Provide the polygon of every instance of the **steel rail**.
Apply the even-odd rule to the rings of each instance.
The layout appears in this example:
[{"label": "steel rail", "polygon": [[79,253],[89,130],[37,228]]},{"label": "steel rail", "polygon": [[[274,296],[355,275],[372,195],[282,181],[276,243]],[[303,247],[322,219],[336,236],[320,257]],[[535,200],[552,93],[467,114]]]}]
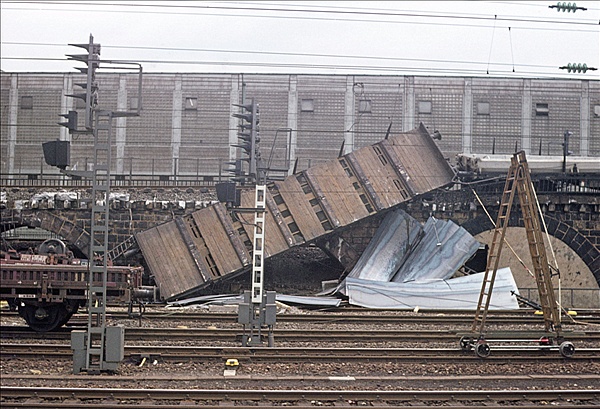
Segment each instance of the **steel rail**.
[{"label": "steel rail", "polygon": [[[413,315],[385,314],[356,310],[356,312],[344,312],[331,311],[327,312],[313,312],[306,314],[277,314],[277,322],[347,323],[360,324],[381,323],[448,324],[460,324],[471,325],[473,318],[473,311],[463,313],[443,311],[420,313]],[[236,313],[205,313],[170,311],[148,311],[143,314],[142,319],[160,319],[169,320],[192,321],[237,322],[238,317]],[[487,322],[501,324],[528,324],[543,323],[543,317],[529,310],[525,312],[518,311],[512,312],[504,311],[493,314],[489,312]],[[572,321],[585,323],[600,324],[600,315],[596,312],[585,312],[576,317],[563,317],[563,324],[568,326]],[[113,312],[106,313],[111,319],[131,319],[126,312]],[[82,314],[73,315],[70,323],[75,324],[86,317]],[[7,317],[18,317],[16,312],[3,311],[1,315]]]},{"label": "steel rail", "polygon": [[[459,331],[443,330],[356,330],[310,329],[274,329],[276,339],[287,342],[330,341],[341,342],[379,342],[383,341],[404,342],[457,342],[466,330]],[[145,328],[127,327],[125,331],[125,339],[130,341],[175,340],[223,340],[232,341],[240,339],[243,331],[239,328]],[[62,328],[58,331],[40,333],[33,331],[27,327],[0,326],[1,339],[46,339],[61,340],[70,339],[70,331],[78,328]],[[600,331],[575,331],[565,333],[565,339],[573,341],[600,341]],[[502,331],[502,339],[523,339],[524,331]],[[547,335],[544,331],[532,331],[528,330],[525,335],[533,342]]]},{"label": "steel rail", "polygon": [[[247,347],[164,346],[125,346],[125,356],[131,358],[149,357],[153,359],[173,360],[224,359],[233,357],[241,361],[273,361],[296,362],[300,361],[323,362],[343,360],[348,361],[371,361],[394,360],[398,362],[455,362],[459,359],[463,362],[469,361],[481,363],[481,359],[473,353],[459,349],[425,348],[339,348]],[[503,348],[492,347],[492,354],[485,361],[513,362],[517,361],[554,362],[563,362],[567,361],[557,352],[551,352],[548,346]],[[72,356],[71,345],[45,344],[0,344],[0,357],[37,358],[41,356],[51,358],[68,358]],[[600,362],[600,348],[581,348],[568,361]]]},{"label": "steel rail", "polygon": [[596,403],[600,396],[600,390],[574,390],[570,389],[560,390],[377,390],[256,390],[216,389],[145,389],[103,388],[67,388],[2,386],[2,395],[4,399],[72,399],[87,400],[92,399],[113,401],[124,400],[138,400],[137,405],[154,401],[211,401],[222,402],[251,401],[255,403],[282,402],[306,402],[315,401],[333,403],[339,403],[351,401],[360,401],[386,403],[402,403],[420,404],[439,402],[478,402],[482,404],[497,402],[523,402],[562,401],[566,402],[576,400]]},{"label": "steel rail", "polygon": [[[357,323],[399,322],[406,323],[431,323],[452,324],[471,323],[474,315],[473,311],[460,314],[455,312],[441,311],[429,313],[419,313],[411,316],[396,314],[385,314],[369,312],[360,313],[329,311],[331,312],[312,312],[308,314],[277,314],[277,322],[335,322],[342,323],[346,322]],[[151,312],[143,313],[143,318],[153,319],[204,320],[233,321],[237,322],[237,313],[199,313],[177,312]],[[505,312],[494,314],[488,313],[488,321],[493,323],[508,324],[532,323],[543,322],[543,316],[535,315],[533,311],[509,313]],[[600,315],[589,313],[574,318],[575,321],[581,320],[600,324]],[[110,313],[113,318],[127,318],[127,313]],[[570,323],[570,318],[564,318],[564,324]]]}]

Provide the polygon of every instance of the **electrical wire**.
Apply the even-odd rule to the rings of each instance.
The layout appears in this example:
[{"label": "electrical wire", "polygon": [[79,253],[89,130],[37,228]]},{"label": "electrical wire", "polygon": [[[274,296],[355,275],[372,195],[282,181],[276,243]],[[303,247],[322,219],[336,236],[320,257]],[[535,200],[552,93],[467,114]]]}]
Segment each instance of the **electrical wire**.
[{"label": "electrical wire", "polygon": [[[133,7],[176,9],[227,10],[236,11],[257,11],[314,14],[320,15],[327,14],[335,16],[325,20],[364,22],[383,22],[379,20],[355,19],[340,19],[340,16],[399,17],[411,17],[441,19],[474,20],[489,21],[495,20],[499,21],[550,24],[583,25],[593,26],[598,24],[593,20],[589,21],[576,21],[561,19],[546,19],[522,18],[510,16],[506,17],[491,17],[483,15],[449,14],[434,14],[426,12],[395,11],[391,9],[380,11],[376,9],[364,9],[357,11],[351,9],[343,10],[326,10],[284,7],[249,7],[242,2],[240,6],[207,4],[201,5],[154,4],[154,5],[119,2],[82,1],[78,2],[72,1],[68,2],[62,1],[31,1],[5,0],[4,3],[15,4],[68,5],[72,8],[73,4],[88,6]],[[192,13],[188,11],[180,13],[160,11],[152,12],[137,10],[133,13],[187,14],[207,14],[205,13]],[[277,16],[268,16],[272,18],[301,18],[299,17]],[[102,12],[124,12],[121,10],[102,10]],[[60,11],[82,11],[71,8],[67,10],[61,8]],[[322,18],[310,17],[311,20],[322,20]],[[244,15],[235,14],[235,17],[244,17]],[[248,17],[257,17],[255,14]]]}]

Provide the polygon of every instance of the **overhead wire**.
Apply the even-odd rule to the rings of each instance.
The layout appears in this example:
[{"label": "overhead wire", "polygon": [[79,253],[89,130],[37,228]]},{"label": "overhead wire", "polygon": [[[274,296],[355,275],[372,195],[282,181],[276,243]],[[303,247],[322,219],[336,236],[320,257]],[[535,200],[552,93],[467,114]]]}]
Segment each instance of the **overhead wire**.
[{"label": "overhead wire", "polygon": [[[341,21],[339,16],[354,16],[403,17],[411,17],[442,19],[473,20],[490,21],[496,20],[500,21],[549,24],[582,25],[597,25],[596,20],[584,21],[575,21],[556,18],[538,19],[532,17],[526,18],[511,16],[493,18],[487,15],[451,14],[447,13],[439,14],[434,14],[430,12],[418,12],[389,9],[383,10],[361,8],[360,12],[348,8],[332,10],[325,10],[302,8],[280,7],[249,7],[243,3],[232,3],[240,6],[203,3],[203,5],[180,5],[175,2],[169,2],[165,4],[155,4],[123,2],[97,1],[48,1],[4,0],[3,3],[15,4],[70,5],[70,10],[60,9],[60,11],[82,11],[72,8],[73,5],[123,7],[180,9],[209,10],[258,11],[315,14],[330,14],[336,16],[325,20]],[[146,14],[156,13],[167,14],[184,14],[166,11],[155,12],[136,10],[135,13]],[[342,21],[369,22],[383,22],[380,20],[354,19],[342,19]],[[301,17],[279,16],[266,16],[270,18],[287,18],[306,19]],[[235,17],[258,17],[255,15],[242,15],[236,14]],[[121,10],[100,10],[104,12],[124,12]],[[187,10],[185,14],[207,14],[205,13],[191,13]],[[313,20],[324,20],[317,17],[309,17]],[[394,22],[389,20],[384,22]]]},{"label": "overhead wire", "polygon": [[[117,2],[104,2],[18,1],[6,1],[2,3],[15,4],[70,5],[75,4],[87,6],[138,7],[178,9],[183,8],[219,10],[225,9],[230,10],[308,13],[332,13],[336,16],[335,21],[340,21],[338,14],[347,15],[407,16],[411,17],[475,19],[491,20],[483,15],[472,15],[436,14],[421,12],[402,12],[392,13],[389,8],[383,11],[375,9],[343,10],[319,10],[302,8],[294,5],[295,8],[275,7],[248,7],[248,3],[243,6],[224,5],[220,3],[216,5],[197,5],[157,4]],[[408,68],[404,67],[387,67],[306,63],[244,62],[220,61],[198,61],[145,59],[136,61],[150,64],[165,65],[172,65],[176,64],[187,65],[238,66],[269,68],[291,68],[321,70],[354,70],[359,72],[380,71],[441,72],[445,74],[484,75],[483,70],[471,69],[454,69],[427,67]],[[369,56],[351,56],[331,55],[315,53],[294,53],[251,51],[245,50],[224,50],[190,49],[171,47],[155,47],[115,46],[105,45],[105,47],[129,49],[175,51],[184,51],[265,55],[299,57],[341,58],[368,59],[374,61],[415,61],[445,64],[473,64],[472,62],[434,59],[418,59]],[[498,20],[533,23],[560,23],[596,25],[588,22],[581,22],[499,17],[495,15],[494,20],[494,27]],[[1,56],[5,60],[65,61],[64,60],[39,57],[11,57]],[[555,77],[558,75],[537,71],[525,71],[519,73],[525,75]],[[551,68],[555,67],[530,64],[520,64],[519,67]],[[382,20],[355,20],[354,21],[385,23],[394,21]],[[511,71],[497,70],[494,75],[510,75]],[[2,42],[7,45],[24,45],[28,43],[10,42]],[[248,15],[230,14],[236,17],[258,17],[255,15]],[[115,12],[115,10],[90,10],[94,12]],[[272,16],[268,17],[287,18],[296,18],[292,16]],[[149,11],[136,10],[132,13],[145,13]],[[440,25],[439,22],[432,23],[420,22],[418,23]],[[498,66],[510,65],[506,63],[494,63]],[[489,57],[486,75],[489,75]],[[61,9],[55,11],[78,11]],[[556,26],[552,25],[551,30],[556,31]],[[16,10],[16,8],[4,8],[8,10]],[[461,26],[454,23],[448,25],[455,26]],[[315,16],[306,18],[315,20]],[[512,34],[510,38],[512,52]],[[515,66],[513,54],[513,71]],[[598,30],[588,30],[593,33]],[[350,21],[343,18],[341,21]],[[53,10],[47,8],[43,10]]]}]

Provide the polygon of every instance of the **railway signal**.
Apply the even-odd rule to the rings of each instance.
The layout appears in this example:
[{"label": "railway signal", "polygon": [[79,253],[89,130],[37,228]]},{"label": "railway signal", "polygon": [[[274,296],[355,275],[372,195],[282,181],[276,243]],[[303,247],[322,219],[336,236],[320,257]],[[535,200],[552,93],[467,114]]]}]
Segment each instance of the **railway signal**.
[{"label": "railway signal", "polygon": [[67,128],[71,134],[77,132],[78,118],[78,112],[76,111],[71,110],[66,114],[59,115],[63,117],[68,121],[64,122],[59,122],[58,124]]},{"label": "railway signal", "polygon": [[240,130],[238,134],[239,143],[232,146],[241,148],[246,156],[242,159],[248,162],[248,175],[250,179],[257,180],[259,176],[258,173],[260,157],[259,149],[258,145],[260,141],[259,132],[259,109],[258,105],[252,97],[250,104],[235,104],[233,105],[242,108],[242,112],[233,114],[233,117],[241,119],[239,126]]},{"label": "railway signal", "polygon": [[70,165],[70,143],[71,142],[67,141],[56,140],[43,143],[42,145],[44,156],[45,161],[48,165],[57,167],[63,170]]},{"label": "railway signal", "polygon": [[98,86],[95,74],[100,65],[100,52],[101,48],[100,44],[95,43],[91,33],[87,44],[69,44],[69,45],[85,49],[89,52],[86,54],[67,54],[69,60],[79,61],[85,63],[88,67],[74,67],[86,75],[86,82],[74,84],[84,89],[84,93],[79,93],[69,94],[69,96],[83,100],[85,104],[85,128],[90,131],[93,129],[93,117],[92,110],[97,107],[98,99]]},{"label": "railway signal", "polygon": [[100,66],[100,44],[95,43],[91,33],[87,44],[69,44],[84,49],[88,54],[68,54],[68,59],[85,63],[86,67],[75,67],[82,73],[86,74],[86,81],[74,84],[82,88],[84,92],[69,94],[67,96],[84,100],[85,130],[77,130],[78,112],[73,110],[62,116],[68,120],[59,124],[68,128],[70,133],[87,133],[93,137],[93,166],[91,171],[79,171],[67,170],[69,155],[64,153],[65,145],[67,150],[69,141],[55,141],[43,145],[46,161],[49,165],[61,167],[63,173],[72,176],[84,176],[92,179],[92,207],[90,229],[89,272],[87,292],[88,320],[87,331],[72,331],[71,347],[74,351],[73,360],[73,373],[77,374],[84,369],[89,374],[115,370],[124,356],[124,331],[122,327],[107,325],[106,316],[108,266],[110,261],[108,249],[110,222],[109,211],[113,118],[139,116],[141,111],[142,68],[140,64],[107,60],[102,62],[111,65],[136,65],[138,73],[138,103],[135,111],[113,111],[98,108],[98,84],[96,78],[96,71]]}]

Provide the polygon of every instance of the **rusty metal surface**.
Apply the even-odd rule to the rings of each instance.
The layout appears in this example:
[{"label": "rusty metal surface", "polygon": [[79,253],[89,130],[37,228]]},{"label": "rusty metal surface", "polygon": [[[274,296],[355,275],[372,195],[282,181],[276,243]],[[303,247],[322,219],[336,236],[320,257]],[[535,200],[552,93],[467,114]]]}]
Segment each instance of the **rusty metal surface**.
[{"label": "rusty metal surface", "polygon": [[[294,246],[312,242],[334,231],[404,202],[415,196],[451,183],[454,173],[422,124],[418,129],[388,137],[388,139],[288,177],[284,181],[274,182],[268,186],[267,201],[265,253],[267,257],[281,253]],[[246,258],[247,243],[252,241],[253,232],[250,215],[226,213],[209,207],[182,217],[196,222],[195,228],[188,223],[178,224],[189,230],[186,238],[181,237],[181,229],[173,228],[177,222],[172,221],[138,234],[138,242],[153,276],[161,288],[163,296],[172,299],[191,290],[205,287],[214,281],[232,275],[236,275],[248,268],[251,257]],[[241,195],[242,207],[253,207],[255,191],[243,191]]]}]

